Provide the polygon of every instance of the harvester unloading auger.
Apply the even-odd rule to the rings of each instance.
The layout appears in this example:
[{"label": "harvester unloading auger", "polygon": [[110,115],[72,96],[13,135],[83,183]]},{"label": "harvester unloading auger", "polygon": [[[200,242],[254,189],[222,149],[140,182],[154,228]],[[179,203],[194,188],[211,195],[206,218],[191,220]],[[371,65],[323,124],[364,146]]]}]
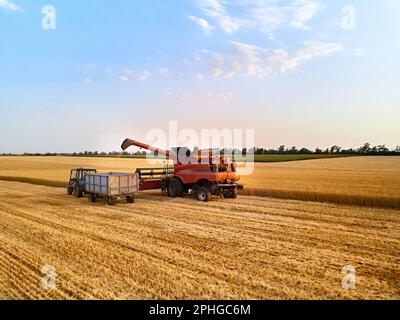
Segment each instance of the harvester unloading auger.
[{"label": "harvester unloading auger", "polygon": [[206,202],[210,200],[212,195],[222,196],[226,198],[237,198],[238,190],[244,187],[236,183],[241,179],[236,170],[236,162],[223,156],[215,157],[211,151],[200,151],[196,154],[192,155],[190,149],[183,147],[179,148],[175,148],[171,151],[162,150],[127,138],[122,144],[121,148],[125,150],[131,146],[142,148],[164,156],[168,159],[173,161],[173,166],[166,166],[163,168],[141,168],[137,169],[140,181],[140,190],[148,190],[161,189],[163,193],[167,193],[171,197],[179,197],[185,194],[194,194],[198,200]]}]

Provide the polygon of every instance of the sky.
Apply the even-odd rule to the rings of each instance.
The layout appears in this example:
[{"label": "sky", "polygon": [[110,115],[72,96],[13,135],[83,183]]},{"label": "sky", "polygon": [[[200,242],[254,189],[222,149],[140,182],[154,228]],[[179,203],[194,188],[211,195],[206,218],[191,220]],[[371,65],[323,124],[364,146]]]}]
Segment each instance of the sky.
[{"label": "sky", "polygon": [[170,121],[176,121],[178,130],[191,129],[198,133],[205,129],[254,129],[254,144],[262,147],[275,148],[281,145],[314,148],[325,148],[336,144],[345,147],[357,147],[366,142],[394,147],[400,144],[400,2],[396,0],[229,0],[130,1],[126,0],[81,1],[73,0],[0,0],[0,153],[106,151],[118,150],[123,139],[127,137],[150,143],[148,134],[156,129],[168,132]]}]

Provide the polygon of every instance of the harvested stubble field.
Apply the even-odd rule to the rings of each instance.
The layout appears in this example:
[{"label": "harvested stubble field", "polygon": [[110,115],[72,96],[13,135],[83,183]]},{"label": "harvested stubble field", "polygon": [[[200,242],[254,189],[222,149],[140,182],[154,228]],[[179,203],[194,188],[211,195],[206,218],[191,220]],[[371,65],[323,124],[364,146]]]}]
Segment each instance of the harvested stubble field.
[{"label": "harvested stubble field", "polygon": [[[340,299],[400,299],[400,216],[398,211],[392,210],[243,196],[235,200],[216,199],[206,204],[187,199],[172,199],[153,194],[140,194],[135,204],[120,203],[114,207],[106,207],[103,203],[89,204],[86,199],[77,199],[67,196],[64,189],[13,182],[0,181],[0,297],[15,299],[55,299],[108,298],[112,299],[131,298],[137,299],[162,298],[184,299],[188,298],[235,299]],[[42,265],[53,265],[57,271],[57,290],[42,290]],[[356,267],[357,290],[342,290],[342,268],[345,264]]]}]

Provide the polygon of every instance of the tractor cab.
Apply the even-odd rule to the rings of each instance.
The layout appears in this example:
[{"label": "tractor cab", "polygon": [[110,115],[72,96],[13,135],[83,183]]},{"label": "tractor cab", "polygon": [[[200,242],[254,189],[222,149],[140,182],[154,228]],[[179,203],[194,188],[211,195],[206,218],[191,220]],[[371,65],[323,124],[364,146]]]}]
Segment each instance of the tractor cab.
[{"label": "tractor cab", "polygon": [[96,169],[92,169],[78,168],[80,169],[75,169],[71,170],[69,184],[70,184],[78,180],[83,180],[87,173],[96,173],[97,171]]},{"label": "tractor cab", "polygon": [[93,173],[97,173],[97,169],[79,168],[71,170],[70,175],[69,184],[68,182],[67,191],[69,195],[75,194],[74,195],[79,198],[83,195],[84,185],[84,179],[87,174]]}]

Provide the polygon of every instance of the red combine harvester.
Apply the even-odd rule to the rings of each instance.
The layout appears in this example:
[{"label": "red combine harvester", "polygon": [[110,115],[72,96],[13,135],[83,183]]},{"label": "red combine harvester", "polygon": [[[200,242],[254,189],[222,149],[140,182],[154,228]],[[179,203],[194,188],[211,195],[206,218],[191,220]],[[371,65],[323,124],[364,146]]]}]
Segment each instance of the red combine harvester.
[{"label": "red combine harvester", "polygon": [[243,186],[238,184],[240,177],[236,172],[236,165],[235,161],[222,156],[215,157],[211,151],[199,151],[196,155],[192,155],[188,148],[174,148],[172,152],[159,149],[127,138],[122,144],[121,148],[125,150],[131,146],[135,146],[144,149],[149,150],[155,153],[166,157],[166,159],[173,160],[173,166],[166,166],[162,168],[139,168],[136,172],[139,176],[141,191],[150,190],[161,189],[163,194],[167,193],[169,197],[179,197],[185,194],[194,194],[198,200],[206,202],[210,200],[212,195],[222,196],[225,198],[237,198],[238,190],[242,190]]}]

